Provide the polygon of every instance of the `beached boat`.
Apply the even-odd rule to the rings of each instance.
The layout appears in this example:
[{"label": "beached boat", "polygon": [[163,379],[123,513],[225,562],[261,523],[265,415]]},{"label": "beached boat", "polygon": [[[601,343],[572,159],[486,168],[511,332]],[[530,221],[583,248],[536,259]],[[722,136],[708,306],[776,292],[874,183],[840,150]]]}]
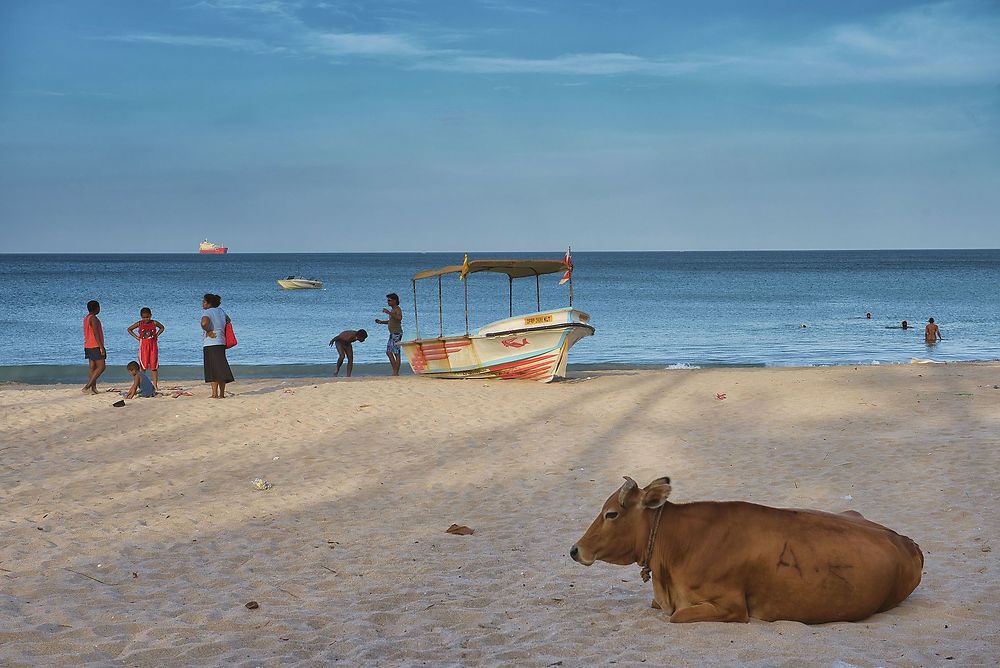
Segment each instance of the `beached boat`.
[{"label": "beached boat", "polygon": [[[420,272],[413,276],[415,339],[403,341],[401,345],[411,367],[416,374],[446,378],[481,378],[526,379],[548,382],[557,377],[565,377],[569,349],[579,340],[594,333],[589,314],[572,308],[572,264],[568,260],[473,260],[464,264]],[[506,273],[509,280],[509,317],[486,325],[473,333],[469,331],[468,290],[466,281],[465,296],[466,330],[464,334],[444,336],[441,280],[443,276],[453,274],[464,276],[480,272]],[[416,282],[437,277],[439,292],[439,335],[435,338],[420,338]],[[561,272],[569,283],[569,307],[543,311],[540,302],[540,276]],[[513,316],[513,280],[533,276],[536,280],[536,312]]]},{"label": "beached boat", "polygon": [[278,279],[277,282],[280,287],[291,290],[296,289],[318,289],[323,287],[323,282],[317,279],[309,279],[301,277],[289,276],[285,279]]},{"label": "beached boat", "polygon": [[220,246],[205,239],[199,246],[199,254],[225,254],[228,252],[228,248],[224,246]]}]

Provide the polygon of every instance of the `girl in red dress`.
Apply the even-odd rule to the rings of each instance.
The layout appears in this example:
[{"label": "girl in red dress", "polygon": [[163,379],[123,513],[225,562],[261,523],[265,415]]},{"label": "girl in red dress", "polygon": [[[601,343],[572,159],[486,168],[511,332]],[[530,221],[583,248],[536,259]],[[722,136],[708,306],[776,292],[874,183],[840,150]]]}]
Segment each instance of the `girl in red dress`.
[{"label": "girl in red dress", "polygon": [[140,320],[135,323],[128,328],[128,333],[140,342],[138,361],[142,369],[150,372],[154,386],[158,391],[158,348],[157,339],[165,330],[165,326],[158,321],[152,319],[151,309],[144,307],[140,311]]}]

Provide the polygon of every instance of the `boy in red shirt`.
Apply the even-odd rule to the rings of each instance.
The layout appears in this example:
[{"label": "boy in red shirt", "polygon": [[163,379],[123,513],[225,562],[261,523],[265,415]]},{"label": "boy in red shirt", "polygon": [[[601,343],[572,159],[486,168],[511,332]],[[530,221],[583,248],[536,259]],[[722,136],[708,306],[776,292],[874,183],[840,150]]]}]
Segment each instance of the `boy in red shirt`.
[{"label": "boy in red shirt", "polygon": [[142,370],[150,372],[155,389],[158,390],[158,338],[165,330],[165,326],[158,321],[152,319],[151,310],[147,307],[143,307],[140,311],[140,320],[129,327],[127,331],[134,338],[140,342],[138,361]]}]

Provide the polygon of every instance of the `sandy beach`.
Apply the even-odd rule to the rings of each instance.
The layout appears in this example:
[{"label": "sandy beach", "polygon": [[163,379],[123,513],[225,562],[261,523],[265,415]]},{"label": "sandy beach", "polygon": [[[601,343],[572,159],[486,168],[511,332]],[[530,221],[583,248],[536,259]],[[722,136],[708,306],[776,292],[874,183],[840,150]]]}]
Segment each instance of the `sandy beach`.
[{"label": "sandy beach", "polygon": [[[203,383],[181,383],[195,395],[130,401],[125,408],[112,408],[113,395],[82,396],[77,386],[1,386],[0,404],[0,665],[24,665],[588,665],[904,666],[997,665],[1000,610],[1000,483],[1000,365],[927,365],[794,369],[718,369],[600,373],[549,385],[526,382],[442,381],[411,377],[237,382],[231,399],[211,402]],[[649,606],[652,592],[635,567],[579,566],[566,555],[626,474],[643,485],[662,474],[674,479],[673,501],[741,499],[772,505],[856,511],[918,541],[926,558],[923,583],[901,606],[862,622],[808,626],[793,622],[677,625]],[[472,536],[445,533],[453,522],[476,530]],[[250,484],[258,476],[274,485],[264,492]]]}]

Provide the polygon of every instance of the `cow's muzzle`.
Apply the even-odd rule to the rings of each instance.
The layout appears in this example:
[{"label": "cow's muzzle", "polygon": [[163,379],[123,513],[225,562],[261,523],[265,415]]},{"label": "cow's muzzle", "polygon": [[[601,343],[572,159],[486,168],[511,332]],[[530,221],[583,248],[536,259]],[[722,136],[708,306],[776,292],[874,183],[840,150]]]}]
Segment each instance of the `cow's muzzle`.
[{"label": "cow's muzzle", "polygon": [[582,555],[578,546],[577,545],[573,545],[570,551],[570,555],[573,560],[584,565],[589,566],[593,563],[593,559],[587,559]]}]

